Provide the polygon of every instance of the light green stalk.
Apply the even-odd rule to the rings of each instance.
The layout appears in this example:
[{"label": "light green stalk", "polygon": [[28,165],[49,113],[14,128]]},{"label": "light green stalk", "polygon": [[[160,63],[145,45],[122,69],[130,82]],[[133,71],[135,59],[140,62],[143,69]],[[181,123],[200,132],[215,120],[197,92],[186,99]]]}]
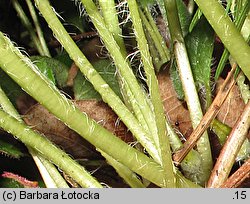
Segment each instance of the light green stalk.
[{"label": "light green stalk", "polygon": [[[249,11],[250,5],[250,3],[247,1],[244,5],[244,7],[238,12],[236,13],[238,14],[235,18],[235,25],[238,30],[242,30],[241,29],[246,19],[247,15]],[[215,80],[219,80],[218,79],[224,68],[228,59],[230,54],[228,50],[226,49],[224,49],[224,50],[221,57],[218,65],[216,71],[215,76]]]},{"label": "light green stalk", "polygon": [[44,51],[43,50],[40,42],[32,26],[32,25],[29,20],[22,8],[18,1],[19,0],[13,0],[12,2],[14,7],[18,14],[23,24],[27,29],[29,32],[31,38],[36,48],[40,55],[45,55]]},{"label": "light green stalk", "polygon": [[[115,4],[114,0],[99,0],[99,6],[100,4],[102,14],[106,25],[110,32],[113,36],[116,42],[120,49],[120,51],[124,58],[128,57],[127,56],[127,53],[123,38],[122,37],[122,30],[119,25],[119,21],[115,6]],[[128,110],[133,110],[129,101],[131,99],[128,97],[133,95],[129,89],[129,87],[123,81],[123,79],[119,72],[118,72],[117,76],[119,84],[119,87],[121,91],[124,101],[125,105],[130,109]],[[147,126],[145,121],[142,117],[143,122],[143,126],[147,128]],[[139,106],[136,108],[134,104],[134,109],[139,109]]]},{"label": "light green stalk", "polygon": [[116,10],[115,5],[115,1],[113,0],[99,0],[99,4],[101,8],[102,13],[107,27],[112,34],[115,40],[120,48],[120,52],[122,53],[125,58],[127,54],[125,46],[124,41],[122,37],[122,30],[119,26],[118,16]]},{"label": "light green stalk", "polygon": [[[167,49],[166,45],[162,44],[162,41],[160,41],[164,39],[159,39],[157,33],[151,24],[149,21],[141,9],[139,9],[141,19],[145,29],[145,35],[146,35],[149,42],[148,44],[149,44],[151,55],[152,56],[155,67],[155,70],[158,72],[164,63],[165,63],[169,61],[169,52],[167,55],[166,53],[168,49]],[[148,14],[149,15],[151,16],[152,15]],[[164,48],[165,45],[165,50]],[[152,18],[151,20],[153,20]],[[159,32],[158,33],[159,35]]]},{"label": "light green stalk", "polygon": [[59,167],[67,173],[71,175],[82,187],[92,187],[101,188],[102,186],[81,166],[72,159],[64,152],[58,148],[49,141],[44,137],[35,132],[29,128],[22,122],[19,121],[15,118],[9,115],[0,108],[0,126],[6,131],[12,134],[16,137],[26,145],[33,148]]},{"label": "light green stalk", "polygon": [[[102,78],[99,74],[93,67],[80,50],[69,35],[51,8],[49,2],[46,0],[36,0],[36,4],[51,28],[58,39],[70,56],[75,62],[79,68],[93,85],[95,89],[99,92],[103,99],[117,114],[124,123],[137,139],[147,150],[150,154],[155,160],[155,161],[160,162],[160,158],[157,151],[155,146],[150,139],[151,135],[144,130],[138,121],[134,116],[123,103],[120,99]],[[97,12],[99,18],[95,19],[96,22],[105,34],[101,34],[106,37],[104,42],[111,41],[109,47],[119,59],[116,64],[122,63],[119,65],[124,68],[122,73],[123,77],[129,79],[128,82],[130,83],[129,87],[132,87],[134,96],[139,100],[133,101],[135,105],[140,104],[140,109],[150,118],[151,113],[151,110],[148,105],[143,93],[131,70],[128,66],[120,51],[119,52],[119,47],[112,36],[106,28],[105,23],[102,18],[98,12],[97,8],[93,4],[94,8],[90,9],[89,12],[93,15]],[[146,119],[154,124],[154,119],[148,118]],[[104,35],[107,33],[108,36]],[[139,104],[140,101],[143,103]]]},{"label": "light green stalk", "polygon": [[148,7],[144,7],[143,9],[146,15],[145,17],[144,13],[143,13],[140,8],[139,12],[140,10],[140,15],[147,31],[148,32],[150,33],[150,37],[151,37],[158,52],[162,62],[162,64],[168,62],[170,59],[170,53],[163,38],[159,32],[159,31],[154,20],[151,15],[149,10]]},{"label": "light green stalk", "polygon": [[[0,32],[0,65],[5,72],[9,74],[22,88],[41,104],[46,107],[49,111],[84,138],[95,146],[143,177],[160,186],[164,186],[165,185],[163,181],[164,175],[161,166],[145,155],[125,143],[91,119],[74,106],[72,102],[65,98],[55,86],[42,75],[38,71],[27,57],[23,56],[11,43],[10,40],[5,37]],[[49,156],[51,161],[63,167],[62,169],[67,168],[68,165],[70,168],[77,168],[79,172],[73,171],[76,177],[82,177],[79,171],[83,171],[78,168],[75,164],[71,166],[65,163],[69,161],[67,157],[65,162],[64,159],[67,155],[61,152],[54,146],[46,140],[42,137],[33,132],[25,126],[8,115],[5,112],[1,111],[2,120],[0,121],[5,129],[10,131],[26,144],[33,147],[44,155]],[[64,171],[72,176],[71,170],[67,169]],[[31,137],[38,138],[31,141]],[[57,162],[53,161],[58,158]],[[88,176],[84,176],[84,178],[88,178]]]},{"label": "light green stalk", "polygon": [[[193,128],[197,127],[199,123],[203,116],[199,100],[192,73],[183,37],[177,11],[176,0],[164,0],[166,12],[167,14],[169,27],[173,45],[173,47],[182,84],[185,95],[185,97],[188,107]],[[201,156],[202,160],[202,171],[200,172],[201,176],[200,175],[201,181],[199,182],[204,184],[207,180],[210,174],[212,167],[212,159],[209,140],[207,133],[205,132],[202,137],[197,143],[197,149]]]},{"label": "light green stalk", "polygon": [[205,1],[203,0],[195,0],[195,1],[209,22],[217,34],[220,38],[224,45],[228,50],[232,56],[237,62],[244,73],[247,77],[249,80],[250,78],[250,71],[249,67],[250,61],[250,47],[245,41],[243,37],[237,29],[233,22],[230,19],[228,15],[225,15],[225,10],[218,0],[213,0]]},{"label": "light green stalk", "polygon": [[158,149],[159,153],[161,157],[161,164],[165,172],[166,176],[166,186],[171,187],[175,187],[175,182],[174,170],[171,153],[169,141],[167,137],[166,126],[166,120],[162,102],[161,99],[159,90],[158,81],[155,74],[152,59],[150,55],[148,44],[144,33],[140,16],[139,11],[137,4],[135,0],[128,0],[129,9],[131,18],[133,23],[134,31],[137,41],[145,71],[147,79],[146,81],[149,88],[149,92],[155,116],[156,125],[157,127],[157,131],[153,137]]},{"label": "light green stalk", "polygon": [[41,29],[39,21],[37,17],[37,15],[34,7],[31,1],[32,0],[26,0],[26,2],[28,6],[30,13],[34,23],[36,30],[41,46],[41,47],[43,50],[44,55],[49,56],[47,57],[51,57],[50,53],[45,40],[44,38],[43,31]]},{"label": "light green stalk", "polygon": [[[91,19],[110,54],[113,59],[121,77],[129,99],[130,104],[136,116],[142,125],[145,131],[149,133],[146,139],[150,141],[155,148],[155,146],[152,137],[155,133],[156,126],[155,123],[154,115],[150,106],[148,102],[148,98],[147,98],[145,93],[142,89],[137,80],[129,64],[120,51],[120,49],[114,38],[108,29],[103,18],[100,14],[95,4],[90,0],[81,0],[87,12]],[[154,152],[150,155],[159,163],[161,163],[160,156]],[[147,149],[151,154],[153,147],[151,149]]]},{"label": "light green stalk", "polygon": [[[50,185],[52,182],[53,187],[63,188],[68,186],[67,184],[58,171],[55,167],[55,166],[38,154],[33,150],[29,147],[28,148],[28,149],[32,157],[36,163],[42,177],[43,177],[45,184],[47,187],[51,187],[51,185],[48,186],[48,182],[46,182],[46,180],[50,180]],[[4,92],[0,86],[0,102],[2,109],[13,117],[17,119],[18,121],[22,122],[22,120],[19,114]],[[49,175],[53,175],[53,179],[51,176]]]},{"label": "light green stalk", "polygon": [[104,152],[100,151],[103,157],[105,157],[108,163],[114,167],[114,168],[121,177],[122,178],[123,178],[126,183],[129,184],[130,187],[135,188],[145,188],[145,187],[141,181],[139,179],[136,174],[127,167],[122,164]]},{"label": "light green stalk", "polygon": [[58,173],[58,169],[50,162],[46,159],[44,158],[38,153],[31,148],[28,147],[29,152],[32,156],[39,170],[45,184],[47,188],[69,188],[68,184],[66,182],[59,172]]}]

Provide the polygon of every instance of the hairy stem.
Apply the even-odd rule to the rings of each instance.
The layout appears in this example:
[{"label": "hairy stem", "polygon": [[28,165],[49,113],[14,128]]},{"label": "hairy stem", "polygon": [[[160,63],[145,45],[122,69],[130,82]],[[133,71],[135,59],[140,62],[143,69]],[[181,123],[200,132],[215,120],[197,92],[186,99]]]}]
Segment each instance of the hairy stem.
[{"label": "hairy stem", "polygon": [[113,158],[111,157],[107,154],[101,151],[100,151],[103,157],[104,156],[109,164],[112,165],[117,172],[124,180],[130,187],[135,188],[145,188],[145,187],[141,181],[139,179],[136,174],[127,167],[122,164]]},{"label": "hairy stem", "polygon": [[31,1],[32,0],[26,0],[26,2],[28,6],[30,13],[34,23],[37,33],[41,46],[41,47],[43,50],[44,55],[49,56],[47,57],[51,57],[50,53],[45,40],[44,37],[43,32],[40,26],[39,20],[38,20],[36,12],[34,7]]},{"label": "hairy stem", "polygon": [[28,147],[29,152],[32,156],[39,170],[45,184],[47,188],[69,188],[68,184],[66,182],[57,169],[51,162],[41,156],[41,155],[31,148]]},{"label": "hairy stem", "polygon": [[[148,138],[155,147],[154,141],[152,140],[152,136],[155,135],[155,131],[156,127],[153,113],[151,108],[148,102],[148,99],[145,93],[142,89],[137,80],[129,64],[120,51],[120,49],[112,35],[109,31],[102,17],[99,13],[97,8],[93,2],[94,1],[81,0],[87,12],[90,17],[103,41],[111,56],[112,57],[121,77],[128,96],[129,97],[129,101],[131,105],[136,116],[147,132],[150,133]],[[151,155],[156,161],[160,163],[159,155],[153,154]],[[151,149],[147,150],[152,153]]]},{"label": "hairy stem", "polygon": [[[201,107],[198,96],[193,77],[184,41],[182,34],[181,28],[177,11],[176,0],[164,0],[167,15],[168,19],[169,27],[172,40],[174,52],[176,57],[179,72],[182,83],[183,89],[185,94],[185,98],[190,112],[190,116],[194,130],[198,126],[203,116]],[[205,183],[209,176],[212,166],[212,158],[211,154],[210,145],[207,133],[205,132],[202,137],[197,143],[197,149],[201,156],[202,160],[202,170],[201,183]]]},{"label": "hairy stem", "polygon": [[122,36],[122,30],[119,26],[118,16],[116,10],[115,5],[115,1],[113,0],[99,0],[99,4],[101,8],[102,13],[107,27],[114,37],[115,40],[120,48],[120,50],[124,57],[127,55],[125,45]]},{"label": "hairy stem", "polygon": [[128,0],[128,3],[132,20],[133,21],[134,31],[137,41],[147,79],[147,84],[149,88],[149,92],[155,116],[156,125],[157,127],[157,131],[154,136],[154,141],[157,146],[159,153],[161,157],[161,164],[164,170],[165,170],[167,186],[171,187],[175,187],[175,179],[173,166],[171,153],[169,141],[167,137],[166,126],[166,120],[162,102],[161,100],[158,83],[154,70],[152,59],[150,55],[148,44],[144,33],[140,16],[139,11],[137,4],[135,0]]},{"label": "hairy stem", "polygon": [[[71,38],[60,22],[51,8],[49,2],[46,0],[36,0],[36,3],[40,11],[43,15],[50,27],[53,31],[58,39],[70,56],[75,62],[79,68],[89,80],[93,85],[96,90],[100,93],[104,102],[108,103],[111,108],[115,111],[120,118],[130,130],[141,144],[145,147],[152,157],[158,162],[160,162],[160,158],[157,151],[155,146],[150,139],[151,137],[142,127],[139,122],[134,116],[128,109],[121,100],[113,91],[93,67],[80,50]],[[104,33],[106,33],[102,35],[106,36],[105,41],[112,42],[109,47],[120,60],[118,60],[117,64],[124,65],[123,75],[130,80],[126,80],[130,83],[129,87],[132,87],[134,96],[137,96],[138,100],[134,100],[133,102],[135,105],[140,104],[141,110],[149,117],[148,119],[152,124],[153,119],[151,115],[151,111],[140,87],[131,70],[128,66],[120,51],[119,52],[119,47],[116,43],[113,37],[108,30],[105,25],[103,19],[98,12],[97,8],[92,3],[89,12],[92,15],[98,13],[98,18],[94,19]],[[108,36],[105,35],[107,33]]]},{"label": "hairy stem", "polygon": [[[39,72],[37,68],[33,65],[29,59],[21,54],[1,32],[0,34],[0,65],[5,72],[9,74],[23,89],[44,106],[53,114],[68,126],[95,146],[103,151],[135,172],[152,182],[160,186],[164,186],[165,185],[163,181],[164,175],[161,166],[145,155],[125,143],[91,119],[85,114],[75,107],[71,101],[62,96],[59,90]],[[7,118],[3,121],[6,129],[14,128],[11,130],[14,135],[19,134],[21,138],[25,132],[17,131],[20,126],[20,130],[24,130],[28,128],[20,123],[16,123],[15,120],[2,111],[3,118]],[[49,143],[41,139],[35,140],[35,149],[39,150],[44,147],[46,152],[44,154],[52,156],[54,159],[54,151],[56,151],[60,164],[63,163],[64,167],[69,166],[64,163],[62,157],[66,157],[66,153],[58,152],[54,146],[52,146],[52,151],[45,148]],[[23,142],[28,145],[34,147],[33,140],[31,144],[29,139],[33,136],[27,136],[25,133]],[[29,130],[27,130],[29,134],[33,135],[34,137],[39,137],[34,135],[38,135]],[[11,123],[13,122],[18,126],[17,130]],[[70,171],[67,168],[65,172],[71,175]],[[76,176],[79,176],[78,172]]]},{"label": "hairy stem", "polygon": [[45,55],[44,50],[43,50],[40,42],[35,32],[34,31],[33,27],[25,13],[22,8],[18,1],[19,0],[13,0],[12,2],[14,7],[18,14],[23,24],[27,29],[29,32],[31,38],[36,48],[40,55]]},{"label": "hairy stem", "polygon": [[81,166],[72,159],[64,152],[58,148],[49,141],[44,137],[35,132],[26,126],[23,122],[19,122],[19,121],[2,110],[0,110],[0,126],[5,130],[9,132],[15,136],[26,145],[33,148],[59,167],[74,178],[81,186],[86,187],[92,187],[101,188],[102,186]]},{"label": "hairy stem", "polygon": [[[40,155],[29,147],[27,147],[29,151],[29,152],[37,165],[37,166],[44,181],[46,186],[49,187],[60,187],[58,188],[68,187],[65,181],[55,167],[55,166],[45,159]],[[19,114],[4,92],[0,86],[0,102],[2,109],[10,115],[18,120],[18,121],[23,122]],[[54,175],[52,179],[52,176],[49,175]],[[46,181],[49,180],[49,182]]]},{"label": "hairy stem", "polygon": [[225,10],[221,4],[216,0],[205,1],[203,0],[195,0],[195,1],[209,22],[221,40],[232,56],[237,62],[248,79],[250,79],[250,71],[249,67],[250,61],[250,47],[245,41],[239,30],[238,31],[236,27],[234,24],[230,19],[228,15],[225,15]]}]

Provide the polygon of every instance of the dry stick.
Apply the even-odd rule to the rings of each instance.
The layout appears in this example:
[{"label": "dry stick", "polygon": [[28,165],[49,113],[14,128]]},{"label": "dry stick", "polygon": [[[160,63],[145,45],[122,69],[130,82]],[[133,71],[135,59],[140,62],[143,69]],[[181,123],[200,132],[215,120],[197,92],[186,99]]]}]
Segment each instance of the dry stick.
[{"label": "dry stick", "polygon": [[242,145],[246,138],[247,133],[250,125],[250,101],[249,101],[240,117],[237,121],[236,125],[233,128],[224,146],[223,147],[211,174],[208,182],[207,187],[213,188],[217,188],[219,187],[224,183],[228,176],[234,163],[236,157]]},{"label": "dry stick", "polygon": [[246,179],[250,177],[250,157],[240,168],[225,181],[220,187],[221,188],[234,188],[239,187],[240,184]]},{"label": "dry stick", "polygon": [[[79,41],[79,40],[92,38],[98,36],[98,33],[93,31],[89,32],[86,32],[75,35],[71,35],[71,38],[75,41]],[[54,39],[55,40],[51,40],[48,44],[49,46],[54,48],[59,47],[61,46],[60,42],[58,40]]]},{"label": "dry stick", "polygon": [[195,129],[186,142],[184,143],[183,148],[178,151],[173,155],[173,159],[176,163],[178,166],[192,148],[196,145],[196,143],[200,138],[205,131],[209,126],[213,119],[215,118],[219,111],[221,107],[231,90],[235,83],[234,74],[235,70],[237,66],[235,63],[232,68],[218,93],[213,102],[204,116],[197,127]]},{"label": "dry stick", "polygon": [[[93,38],[98,36],[98,33],[94,31],[89,31],[91,32],[86,32],[75,35],[71,35],[71,37],[74,41],[75,42],[85,39],[88,39]],[[61,46],[60,42],[56,39],[54,39],[49,42],[48,41],[48,46],[52,48],[57,48]],[[28,51],[29,54],[36,54],[37,52],[35,48],[30,48]]]}]

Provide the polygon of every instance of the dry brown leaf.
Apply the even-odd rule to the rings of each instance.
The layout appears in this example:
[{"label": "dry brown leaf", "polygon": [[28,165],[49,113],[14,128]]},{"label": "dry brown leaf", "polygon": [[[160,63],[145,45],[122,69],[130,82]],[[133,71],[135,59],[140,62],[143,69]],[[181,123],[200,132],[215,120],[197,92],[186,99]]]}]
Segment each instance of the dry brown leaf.
[{"label": "dry brown leaf", "polygon": [[[43,134],[49,139],[56,144],[64,149],[68,153],[77,158],[91,158],[99,156],[94,149],[94,147],[86,141],[74,131],[67,127],[64,123],[60,121],[46,109],[42,105],[38,104],[33,106],[32,106],[24,116],[24,121],[34,129]],[[78,101],[74,101],[75,105],[83,112],[110,131],[114,134],[119,137],[126,142],[132,142],[133,139],[131,133],[127,131],[127,129],[123,123],[119,121],[116,115],[104,102],[93,100],[82,100]]]},{"label": "dry brown leaf", "polygon": [[[91,158],[98,156],[93,146],[86,141],[74,131],[70,129],[45,109],[42,105],[36,104],[31,107],[24,116],[24,121],[34,129],[42,133],[52,141],[63,148],[67,152],[77,158]],[[179,135],[186,137],[186,138],[191,134],[193,130],[188,110],[184,106],[182,101],[178,100],[177,95],[174,89],[167,69],[158,74],[159,87],[164,106],[165,112],[170,122]],[[119,137],[126,142],[133,142],[133,137],[122,122],[120,122],[117,116],[108,105],[103,102],[94,100],[80,100],[78,101],[74,101],[75,105],[83,112],[110,131],[115,135]],[[244,103],[240,97],[239,91],[237,85],[232,91],[220,111],[217,118],[231,127],[232,127],[242,112],[244,107]],[[221,78],[218,83],[219,88],[223,82]],[[22,111],[22,105],[20,106]]]},{"label": "dry brown leaf", "polygon": [[173,127],[180,133],[185,137],[188,137],[192,132],[192,126],[190,118],[189,111],[183,106],[183,102],[179,100],[178,99],[171,80],[167,69],[163,71],[158,75],[158,80],[161,97],[162,98],[165,112]]},{"label": "dry brown leaf", "polygon": [[[230,127],[233,127],[238,119],[242,113],[244,109],[245,105],[241,97],[241,95],[239,89],[237,85],[235,85],[229,94],[227,98],[221,108],[220,111],[217,116],[217,119],[224,123]],[[216,89],[216,93],[217,93],[224,81],[224,79],[220,78],[217,83]]]}]

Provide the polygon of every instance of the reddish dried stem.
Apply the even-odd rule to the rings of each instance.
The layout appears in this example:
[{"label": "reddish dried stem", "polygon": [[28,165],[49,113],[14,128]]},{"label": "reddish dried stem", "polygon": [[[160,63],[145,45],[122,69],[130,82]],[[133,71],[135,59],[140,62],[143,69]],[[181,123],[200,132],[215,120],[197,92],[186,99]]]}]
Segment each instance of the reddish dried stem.
[{"label": "reddish dried stem", "polygon": [[219,187],[224,183],[228,176],[234,163],[236,157],[244,141],[245,141],[249,126],[250,126],[250,101],[249,101],[244,110],[242,114],[238,120],[236,124],[232,130],[224,146],[223,147],[212,172],[210,178],[208,182],[207,187],[213,188],[217,188]]},{"label": "reddish dried stem", "polygon": [[246,179],[250,177],[250,157],[240,168],[225,181],[220,187],[223,188],[234,188],[239,187],[242,182]]},{"label": "reddish dried stem", "polygon": [[235,83],[234,74],[236,68],[236,64],[234,64],[231,71],[229,73],[220,90],[206,113],[199,124],[193,132],[185,143],[184,142],[183,148],[178,151],[173,155],[173,159],[176,163],[178,166],[192,148],[196,145],[196,143],[200,138],[205,131],[209,126],[212,121],[216,116],[219,112],[220,108],[226,99],[228,95],[233,87]]},{"label": "reddish dried stem", "polygon": [[[79,40],[92,38],[98,36],[97,32],[84,32],[86,33],[81,33],[77,35],[71,35],[71,38],[75,41],[79,41]],[[48,43],[50,47],[56,48],[57,47],[61,46],[61,43],[57,40],[53,40]]]}]

